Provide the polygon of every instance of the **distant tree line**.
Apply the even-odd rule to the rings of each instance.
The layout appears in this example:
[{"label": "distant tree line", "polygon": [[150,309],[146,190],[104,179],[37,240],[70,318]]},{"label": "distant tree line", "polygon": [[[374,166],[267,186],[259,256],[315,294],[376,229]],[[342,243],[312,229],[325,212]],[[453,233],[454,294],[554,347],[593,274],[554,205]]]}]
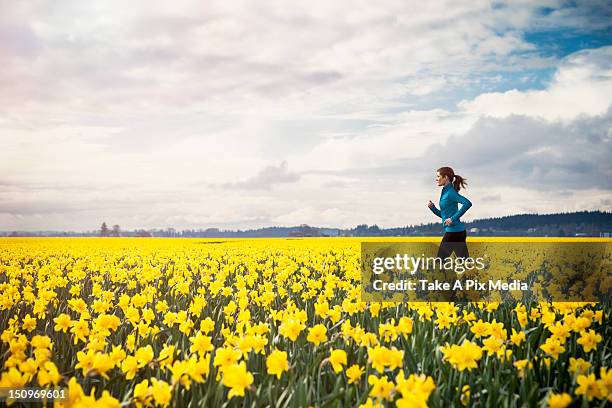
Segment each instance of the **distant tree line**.
[{"label": "distant tree line", "polygon": [[[360,224],[353,228],[346,229],[329,227],[323,228],[302,224],[298,226],[280,227],[268,227],[244,230],[224,230],[217,228],[195,229],[185,229],[179,232],[175,228],[155,229],[139,229],[128,231],[121,230],[120,225],[113,225],[110,229],[105,221],[98,230],[82,232],[54,231],[0,231],[0,236],[71,236],[132,237],[181,237],[186,238],[205,237],[209,238],[256,237],[285,237],[366,236],[431,236],[442,235],[442,222],[422,223],[390,228],[382,228],[377,225]],[[512,235],[517,236],[609,236],[612,231],[612,212],[596,210],[550,214],[522,214],[473,220],[465,223],[471,235],[492,236]]]},{"label": "distant tree line", "polygon": [[[463,222],[468,230],[474,229],[472,234],[489,236],[502,235],[531,236],[577,236],[575,235],[598,236],[602,233],[612,232],[612,212],[586,211],[551,214],[522,214],[476,220],[469,222]],[[353,229],[341,230],[342,235],[361,236],[415,236],[436,235],[441,233],[442,227],[440,222],[414,225],[401,227],[382,229],[375,225],[359,225]]]},{"label": "distant tree line", "polygon": [[566,212],[554,214],[545,214],[541,215],[535,214],[523,214],[510,216],[498,217],[476,220],[470,223],[470,227],[505,229],[522,229],[535,228],[553,224],[557,225],[570,224],[592,224],[610,227],[612,224],[612,213],[599,211],[581,211],[579,212]]}]

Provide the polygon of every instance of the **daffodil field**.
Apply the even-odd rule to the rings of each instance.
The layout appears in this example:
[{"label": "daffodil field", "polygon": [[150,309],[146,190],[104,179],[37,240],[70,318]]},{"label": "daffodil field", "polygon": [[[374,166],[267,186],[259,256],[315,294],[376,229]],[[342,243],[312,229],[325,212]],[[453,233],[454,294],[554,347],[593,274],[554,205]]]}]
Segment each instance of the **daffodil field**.
[{"label": "daffodil field", "polygon": [[66,387],[69,399],[54,406],[87,407],[345,407],[372,406],[423,407],[607,406],[612,400],[610,304],[580,303],[543,303],[527,305],[512,303],[366,303],[361,301],[360,240],[347,238],[269,239],[232,240],[113,238],[9,238],[0,240],[0,388]]}]

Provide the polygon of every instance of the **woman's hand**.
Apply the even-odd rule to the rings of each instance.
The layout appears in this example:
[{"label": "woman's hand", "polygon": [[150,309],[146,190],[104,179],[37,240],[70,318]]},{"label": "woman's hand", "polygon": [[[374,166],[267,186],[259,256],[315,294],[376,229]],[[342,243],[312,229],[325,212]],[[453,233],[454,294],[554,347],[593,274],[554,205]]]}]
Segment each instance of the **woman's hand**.
[{"label": "woman's hand", "polygon": [[448,218],[444,221],[444,225],[450,225],[452,224],[452,220],[449,218]]},{"label": "woman's hand", "polygon": [[435,206],[435,204],[430,200],[429,199],[428,206],[430,208],[434,208]]}]

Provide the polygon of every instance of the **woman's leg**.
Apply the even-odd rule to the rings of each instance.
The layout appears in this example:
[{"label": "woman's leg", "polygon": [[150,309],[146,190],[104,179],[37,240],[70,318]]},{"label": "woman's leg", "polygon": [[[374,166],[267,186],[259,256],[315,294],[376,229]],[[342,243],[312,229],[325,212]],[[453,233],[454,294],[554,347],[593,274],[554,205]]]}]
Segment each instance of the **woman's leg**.
[{"label": "woman's leg", "polygon": [[452,251],[452,249],[449,243],[452,239],[452,233],[448,232],[445,232],[445,233],[440,244],[437,255],[438,258],[442,258],[443,260],[442,262],[451,255]]},{"label": "woman's leg", "polygon": [[444,259],[448,258],[454,251],[457,257],[469,257],[469,254],[466,243],[466,230],[458,232],[445,232],[440,245],[437,256]]},{"label": "woman's leg", "polygon": [[459,241],[458,239],[456,246],[455,244],[455,253],[457,257],[463,258],[467,258],[469,257],[469,253],[466,242],[466,238],[467,234],[465,230],[460,233],[461,235],[458,236]]},{"label": "woman's leg", "polygon": [[[457,258],[466,258],[470,256],[467,248],[466,241],[467,234],[465,230],[458,232],[446,232],[441,243],[437,256],[443,258],[442,263],[444,264],[447,258],[449,258],[453,251],[455,253]],[[447,295],[447,301],[454,302],[458,300],[458,292],[453,288]],[[443,268],[444,274],[444,280],[447,281],[448,277],[446,268]]]}]

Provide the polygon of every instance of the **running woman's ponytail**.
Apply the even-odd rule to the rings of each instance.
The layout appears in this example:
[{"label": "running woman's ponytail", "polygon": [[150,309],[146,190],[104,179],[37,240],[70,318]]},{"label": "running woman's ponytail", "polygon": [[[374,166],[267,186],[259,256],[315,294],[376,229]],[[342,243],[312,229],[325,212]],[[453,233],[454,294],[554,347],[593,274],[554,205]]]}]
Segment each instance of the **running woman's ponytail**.
[{"label": "running woman's ponytail", "polygon": [[466,188],[467,184],[466,179],[456,174],[454,176],[453,182],[453,186],[456,191],[459,191],[462,187],[465,188]]},{"label": "running woman's ponytail", "polygon": [[466,179],[454,173],[453,169],[449,167],[442,167],[437,170],[442,177],[447,176],[453,185],[454,189],[458,192],[462,188],[466,188],[467,184]]}]

